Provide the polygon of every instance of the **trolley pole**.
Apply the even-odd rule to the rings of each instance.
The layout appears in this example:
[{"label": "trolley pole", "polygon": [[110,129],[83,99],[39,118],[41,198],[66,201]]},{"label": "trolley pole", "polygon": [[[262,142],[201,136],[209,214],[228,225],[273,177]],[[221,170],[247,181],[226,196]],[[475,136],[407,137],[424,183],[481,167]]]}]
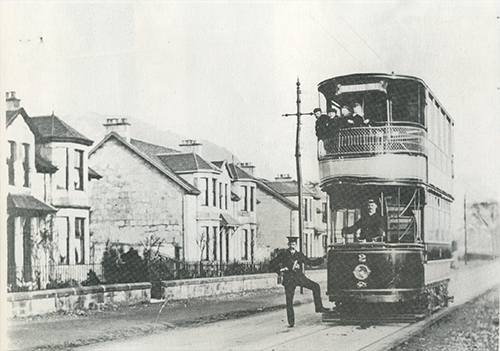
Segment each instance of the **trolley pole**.
[{"label": "trolley pole", "polygon": [[[301,92],[300,87],[300,82],[297,78],[296,89],[296,97],[297,112],[294,114],[283,114],[284,117],[293,116],[297,116],[296,141],[295,149],[296,165],[297,176],[298,190],[298,204],[299,214],[298,218],[299,240],[299,252],[303,252],[303,205],[302,200],[303,196],[302,191],[302,181],[301,162],[300,141],[301,119],[301,115],[313,115],[313,113],[302,113],[300,108],[301,102],[300,96]],[[305,265],[301,264],[301,271],[304,272],[304,266]],[[302,286],[300,292],[303,293],[303,289]]]}]

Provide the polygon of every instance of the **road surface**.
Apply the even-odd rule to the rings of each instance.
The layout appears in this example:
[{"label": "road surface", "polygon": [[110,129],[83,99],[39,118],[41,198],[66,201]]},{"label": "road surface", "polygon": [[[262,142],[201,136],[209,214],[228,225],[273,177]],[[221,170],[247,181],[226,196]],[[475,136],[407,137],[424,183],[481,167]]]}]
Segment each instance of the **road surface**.
[{"label": "road surface", "polygon": [[[371,326],[365,329],[355,325],[344,325],[326,324],[321,322],[321,315],[314,313],[314,307],[312,303],[296,307],[296,327],[288,328],[286,321],[286,311],[282,310],[231,320],[224,321],[186,328],[177,328],[163,333],[135,338],[127,340],[101,343],[78,348],[79,351],[90,350],[203,350],[335,350],[341,351],[373,350],[384,338],[388,338],[412,327],[407,323],[398,323],[381,326]],[[455,296],[455,304],[460,304],[467,301],[488,289],[500,283],[499,262],[480,266],[466,267],[452,271],[452,281],[449,288],[450,294]]]}]

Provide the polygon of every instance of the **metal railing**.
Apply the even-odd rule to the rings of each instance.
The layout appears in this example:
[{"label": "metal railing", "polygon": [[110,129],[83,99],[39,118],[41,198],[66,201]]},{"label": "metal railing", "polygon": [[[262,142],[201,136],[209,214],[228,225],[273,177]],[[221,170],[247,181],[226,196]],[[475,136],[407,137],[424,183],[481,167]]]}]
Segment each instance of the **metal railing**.
[{"label": "metal railing", "polygon": [[268,267],[268,262],[249,263],[245,262],[211,262],[205,261],[193,263],[188,263],[180,261],[174,261],[172,260],[165,265],[168,267],[168,276],[163,278],[165,280],[184,279],[208,277],[229,276],[265,273],[269,272]]},{"label": "metal railing", "polygon": [[426,131],[420,127],[387,125],[389,126],[357,127],[337,130],[330,138],[318,141],[318,157],[328,157],[373,154],[396,153],[426,154],[427,150],[426,145]]},{"label": "metal railing", "polygon": [[[127,283],[123,270],[107,272],[102,263],[93,264],[65,265],[48,265],[14,266],[7,267],[8,277],[8,292],[16,292],[63,288],[99,284],[116,283],[108,279],[115,273],[120,275],[119,282]],[[140,281],[154,281],[184,279],[255,274],[269,272],[268,268],[269,264],[267,261],[254,263],[246,262],[201,262],[189,263],[169,258],[158,261],[128,273],[127,277],[132,276]],[[95,273],[92,278],[89,274],[91,270]]]},{"label": "metal railing", "polygon": [[103,272],[101,263],[93,264],[59,265],[52,265],[10,266],[7,267],[7,279],[8,287],[12,292],[19,291],[26,291],[59,288],[70,287],[84,285],[88,278],[89,271],[92,270],[98,279],[102,280],[102,274]]}]

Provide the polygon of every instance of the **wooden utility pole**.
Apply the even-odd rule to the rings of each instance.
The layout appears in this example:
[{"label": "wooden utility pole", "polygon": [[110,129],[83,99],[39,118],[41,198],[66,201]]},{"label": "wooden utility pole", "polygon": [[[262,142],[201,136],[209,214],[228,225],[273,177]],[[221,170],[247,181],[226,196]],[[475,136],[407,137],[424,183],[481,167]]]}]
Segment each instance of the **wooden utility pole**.
[{"label": "wooden utility pole", "polygon": [[[302,191],[302,181],[301,162],[300,141],[301,119],[301,115],[313,115],[313,113],[302,113],[300,108],[301,102],[300,96],[301,92],[300,87],[300,82],[297,78],[296,89],[296,98],[297,112],[294,114],[282,114],[286,117],[291,116],[297,116],[296,141],[295,149],[296,165],[297,176],[298,190],[298,204],[299,214],[298,218],[299,238],[299,252],[303,252],[303,205],[302,200],[303,196]],[[304,267],[301,263],[301,269],[303,273]],[[303,291],[301,286],[301,293]]]},{"label": "wooden utility pole", "polygon": [[467,209],[466,200],[466,196],[464,193],[464,262],[466,266],[467,264],[467,215]]}]

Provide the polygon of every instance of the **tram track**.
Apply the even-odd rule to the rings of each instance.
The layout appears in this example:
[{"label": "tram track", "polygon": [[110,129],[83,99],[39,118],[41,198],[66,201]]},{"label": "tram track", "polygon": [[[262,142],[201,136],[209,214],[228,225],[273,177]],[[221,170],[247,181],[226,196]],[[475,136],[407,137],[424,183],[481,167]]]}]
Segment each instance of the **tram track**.
[{"label": "tram track", "polygon": [[409,324],[394,332],[359,349],[356,351],[378,351],[389,350],[401,344],[410,339],[421,331],[425,330],[460,308],[465,304],[473,300],[495,287],[500,285],[497,278],[492,283],[485,286],[455,303],[443,309],[436,312],[427,318],[423,320]]}]

